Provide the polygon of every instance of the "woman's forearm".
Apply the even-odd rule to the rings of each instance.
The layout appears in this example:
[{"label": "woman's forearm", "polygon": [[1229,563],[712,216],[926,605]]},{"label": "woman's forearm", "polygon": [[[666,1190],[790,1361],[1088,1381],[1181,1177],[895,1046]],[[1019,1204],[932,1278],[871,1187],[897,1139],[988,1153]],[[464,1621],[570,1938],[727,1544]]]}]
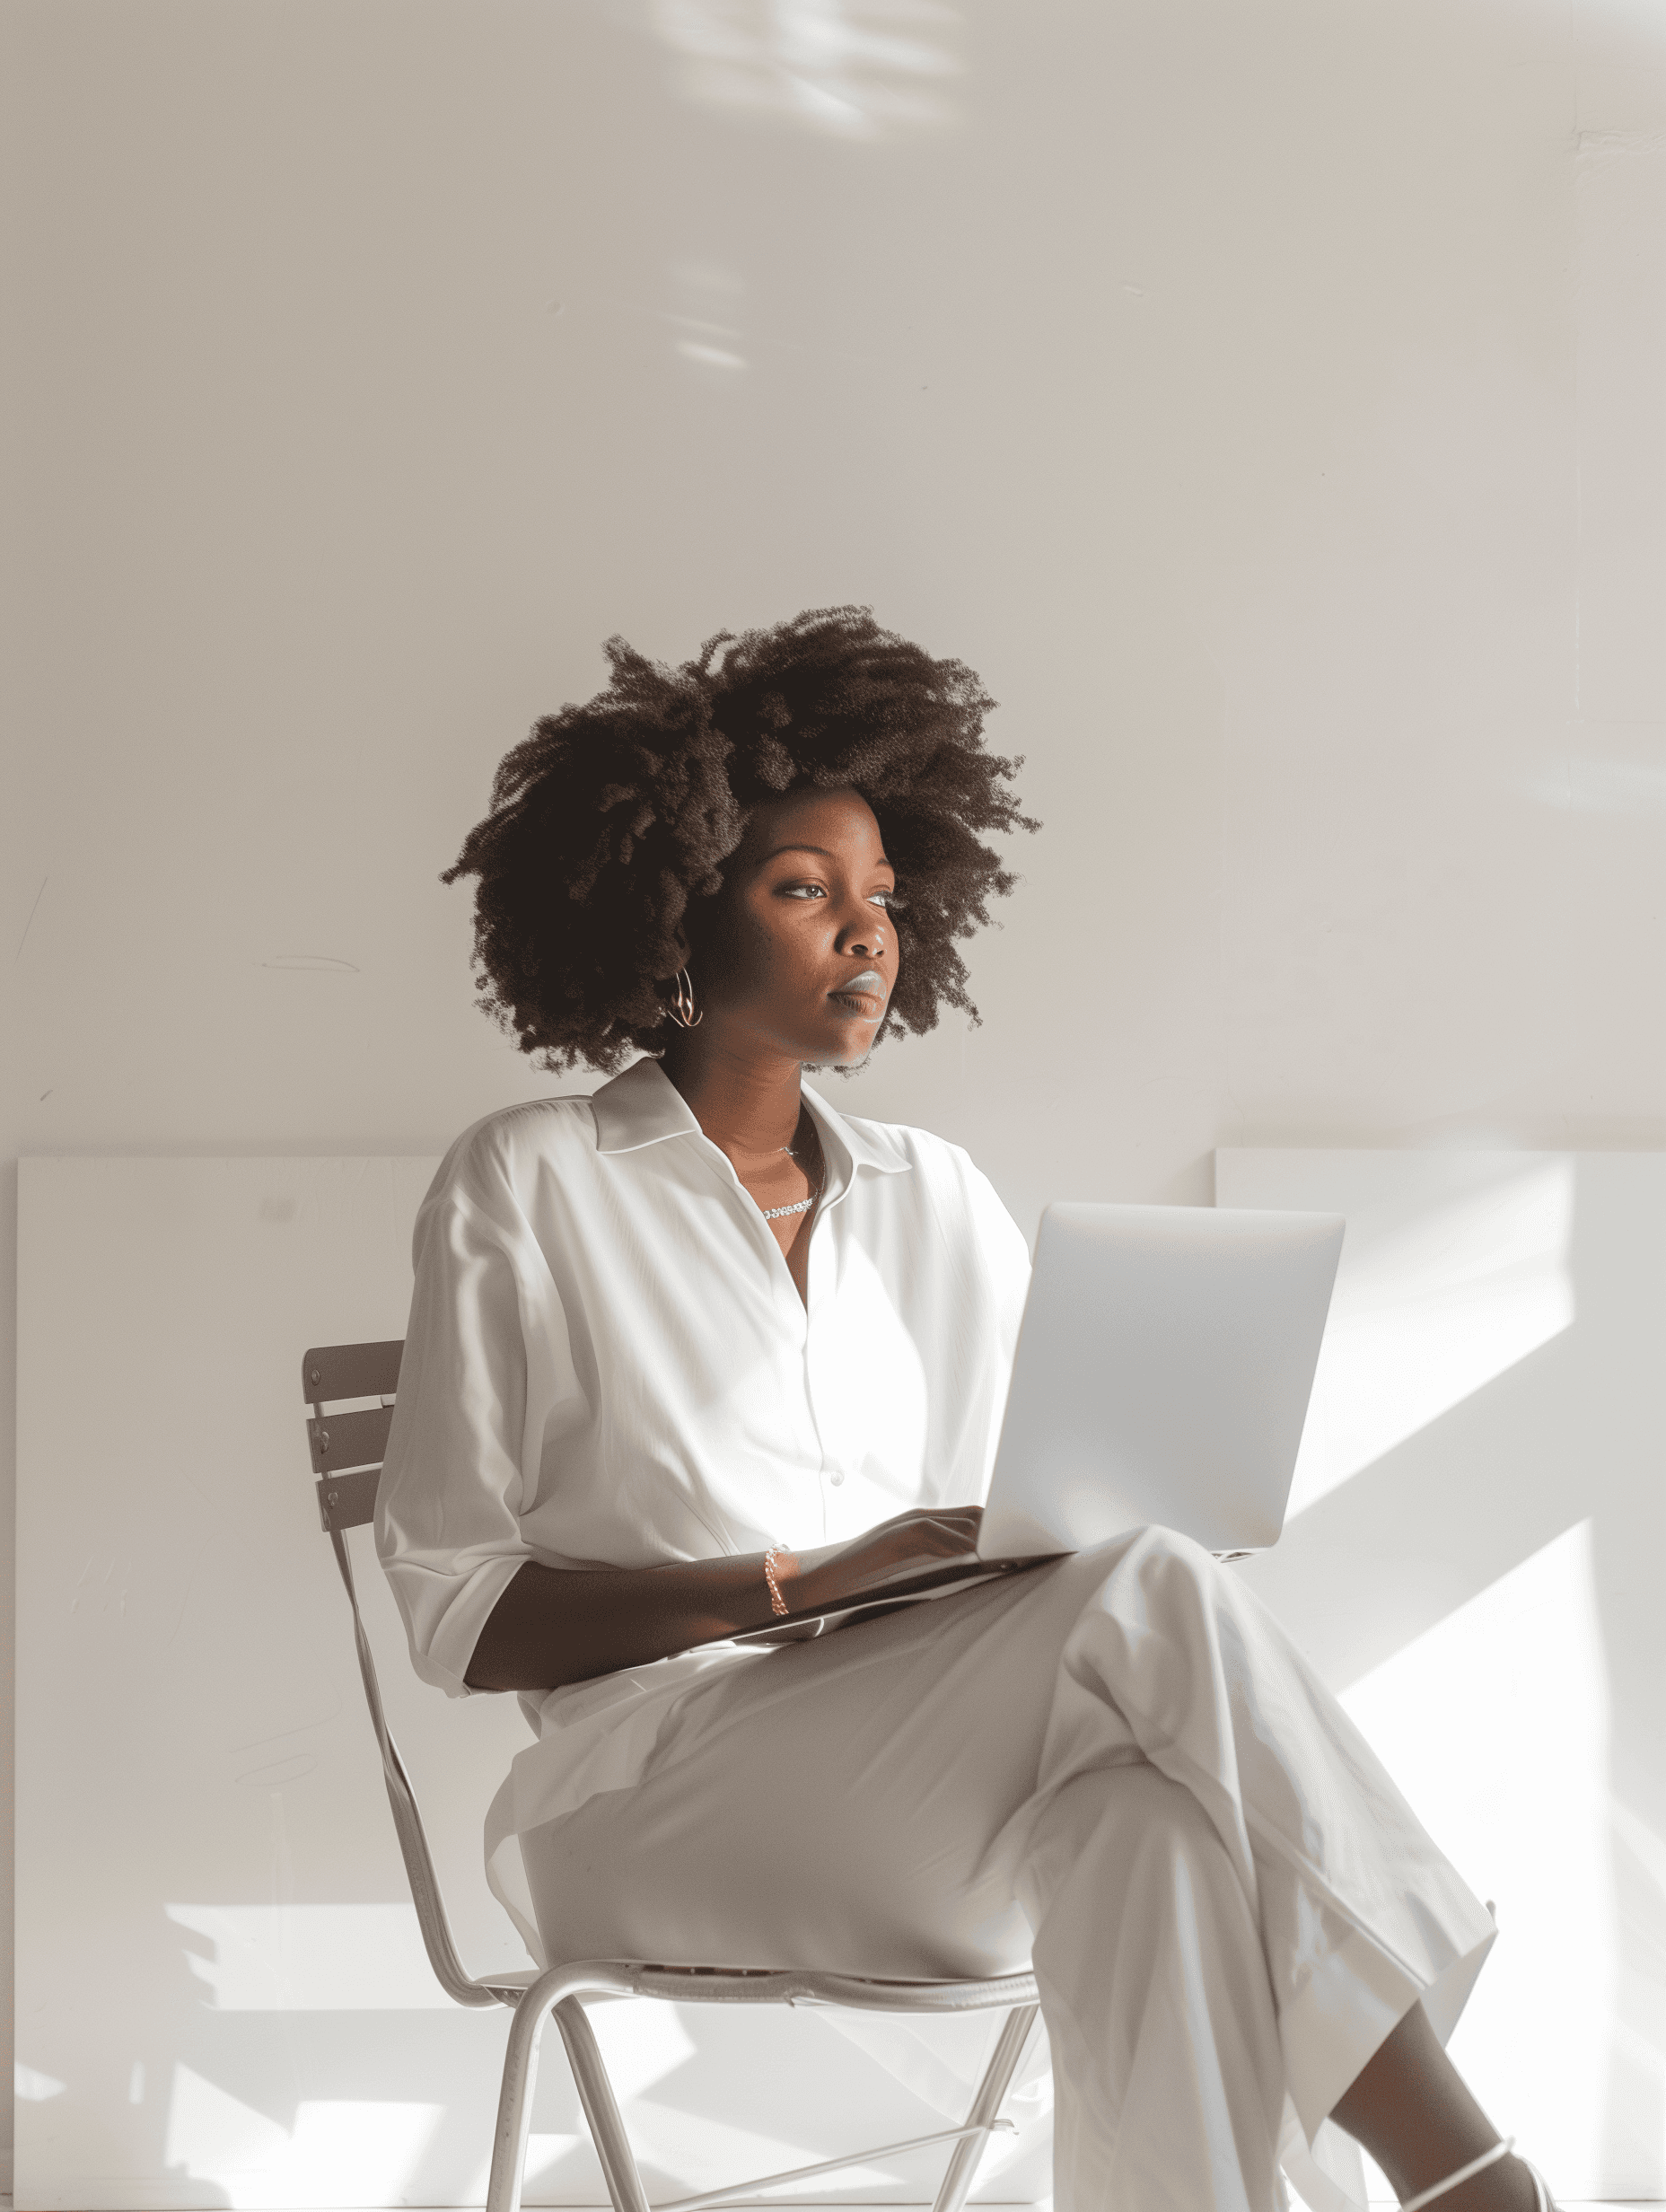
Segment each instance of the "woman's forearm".
[{"label": "woman's forearm", "polygon": [[508,1584],[478,1637],[466,1676],[469,1686],[479,1690],[546,1690],[653,1661],[706,1641],[770,1626],[774,1614],[761,1553],[635,1569],[554,1569],[529,1561]]},{"label": "woman's forearm", "polygon": [[[699,1644],[771,1628],[777,1618],[764,1570],[765,1553],[758,1553],[636,1569],[552,1569],[530,1560],[508,1584],[480,1633],[465,1677],[469,1687],[481,1690],[547,1690],[654,1661]],[[798,1617],[909,1584],[923,1587],[960,1563],[974,1564],[980,1508],[947,1507],[908,1511],[843,1543],[776,1556],[777,1584],[788,1611]]]}]

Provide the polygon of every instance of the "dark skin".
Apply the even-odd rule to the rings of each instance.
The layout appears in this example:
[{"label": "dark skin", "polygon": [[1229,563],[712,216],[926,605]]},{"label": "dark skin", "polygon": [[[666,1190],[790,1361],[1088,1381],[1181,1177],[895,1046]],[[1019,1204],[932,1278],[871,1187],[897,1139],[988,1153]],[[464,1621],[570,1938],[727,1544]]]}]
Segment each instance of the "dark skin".
[{"label": "dark skin", "polygon": [[[793,1205],[818,1189],[822,1166],[813,1123],[800,1097],[803,1066],[857,1065],[870,1050],[896,979],[898,949],[886,907],[896,883],[872,809],[853,791],[795,794],[756,808],[689,970],[702,1019],[694,1030],[671,1030],[662,1064],[709,1139],[722,1149],[760,1209]],[[528,1562],[505,1590],[480,1635],[466,1679],[477,1690],[542,1691],[669,1655],[706,1641],[769,1628],[775,1618],[760,1553],[636,1569],[556,1570]],[[1420,2006],[1414,2006],[1351,2085],[1332,2115],[1377,2161],[1402,2199],[1431,2186],[1492,2146],[1498,2137],[1442,2050]],[[971,1565],[981,1509],[906,1513],[848,1542],[776,1558],[777,1580],[793,1611],[808,1613],[857,1599],[901,1576],[924,1581]],[[1536,2197],[1527,2168],[1509,2156],[1438,2200],[1442,2212],[1533,2212]],[[815,1209],[768,1223],[799,1295],[804,1298]]]}]

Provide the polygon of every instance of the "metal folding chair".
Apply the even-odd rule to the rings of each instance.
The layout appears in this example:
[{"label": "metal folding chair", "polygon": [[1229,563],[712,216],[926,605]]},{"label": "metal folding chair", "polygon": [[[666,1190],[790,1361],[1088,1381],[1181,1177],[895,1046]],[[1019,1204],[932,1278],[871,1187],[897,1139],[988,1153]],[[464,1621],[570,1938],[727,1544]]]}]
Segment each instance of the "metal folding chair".
[{"label": "metal folding chair", "polygon": [[485,1979],[469,1976],[456,1953],[412,1785],[387,1725],[371,1648],[357,1602],[346,1531],[372,1521],[403,1347],[396,1341],[309,1348],[303,1356],[303,1398],[311,1408],[307,1431],[321,1519],[352,1607],[358,1660],[399,1841],[430,1964],[446,1994],[463,2006],[504,2006],[513,2011],[491,2164],[487,2212],[519,2212],[532,2095],[543,2024],[554,2015],[615,2212],[651,2212],[614,2094],[582,1999],[630,1996],[691,2004],[826,2006],[911,2014],[1005,2008],[1008,2013],[964,2125],[662,2204],[652,2212],[705,2212],[705,2208],[745,2203],[787,2186],[935,2145],[952,2146],[933,2212],[960,2212],[990,2133],[1013,2129],[999,2112],[1039,2009],[1035,1983],[1028,1973],[974,1981],[889,1980],[827,1972],[776,1971],[721,1966],[671,1967],[642,1962],[586,1961]]}]

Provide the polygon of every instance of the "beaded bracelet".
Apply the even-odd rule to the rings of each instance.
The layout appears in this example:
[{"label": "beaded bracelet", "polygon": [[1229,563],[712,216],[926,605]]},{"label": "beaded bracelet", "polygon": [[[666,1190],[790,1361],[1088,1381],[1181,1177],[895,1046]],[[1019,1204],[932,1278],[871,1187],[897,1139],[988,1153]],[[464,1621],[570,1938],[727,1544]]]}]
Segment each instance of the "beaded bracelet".
[{"label": "beaded bracelet", "polygon": [[794,1557],[785,1548],[778,1545],[770,1548],[764,1556],[763,1567],[765,1577],[769,1592],[773,1612],[778,1617],[785,1616],[791,1611],[780,1589],[776,1571],[776,1558]]}]

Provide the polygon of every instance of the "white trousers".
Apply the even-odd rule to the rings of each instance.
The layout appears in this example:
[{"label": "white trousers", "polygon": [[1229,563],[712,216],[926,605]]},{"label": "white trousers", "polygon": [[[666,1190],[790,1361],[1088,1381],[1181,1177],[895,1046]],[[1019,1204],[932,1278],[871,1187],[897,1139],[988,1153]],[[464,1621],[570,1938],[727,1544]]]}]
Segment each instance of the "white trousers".
[{"label": "white trousers", "polygon": [[1449,2033],[1493,1936],[1492,1920],[1425,1834],[1353,1725],[1247,1586],[1188,1540],[1150,1528],[1085,1554],[782,1650],[697,1686],[669,1717],[642,1777],[520,1837],[546,1957],[815,1968],[884,1976],[986,1975],[1034,1964],[1055,2063],[1057,2212],[1269,2212],[1281,2147],[1313,2133],[1396,2022],[1421,1997],[1440,2033]]}]

